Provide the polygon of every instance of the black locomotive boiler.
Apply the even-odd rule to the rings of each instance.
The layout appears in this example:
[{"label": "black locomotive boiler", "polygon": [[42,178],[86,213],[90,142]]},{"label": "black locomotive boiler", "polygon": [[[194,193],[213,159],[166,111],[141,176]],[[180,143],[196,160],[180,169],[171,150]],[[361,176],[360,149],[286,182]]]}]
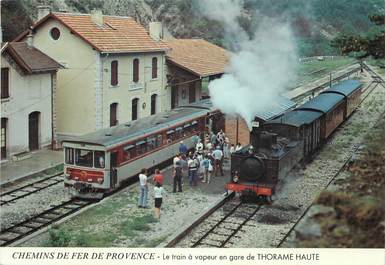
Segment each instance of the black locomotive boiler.
[{"label": "black locomotive boiler", "polygon": [[272,120],[267,121],[260,126],[254,126],[250,136],[251,144],[232,154],[231,159],[231,180],[225,185],[228,190],[239,192],[243,195],[262,196],[269,197],[274,194],[279,181],[284,178],[293,167],[301,161],[306,162],[323,144],[332,133],[349,117],[359,104],[362,91],[362,84],[357,80],[345,80],[324,91],[304,104]]}]

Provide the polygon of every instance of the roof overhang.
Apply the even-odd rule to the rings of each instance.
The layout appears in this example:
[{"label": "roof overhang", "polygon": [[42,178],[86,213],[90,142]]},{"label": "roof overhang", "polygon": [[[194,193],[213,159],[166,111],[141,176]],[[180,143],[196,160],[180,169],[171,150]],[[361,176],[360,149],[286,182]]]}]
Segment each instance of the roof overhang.
[{"label": "roof overhang", "polygon": [[175,66],[184,70],[202,79],[203,78],[204,78],[221,74],[225,73],[224,72],[220,72],[204,73],[200,73],[193,70],[179,63],[178,63],[168,56],[167,55],[166,60],[167,62],[174,65]]}]

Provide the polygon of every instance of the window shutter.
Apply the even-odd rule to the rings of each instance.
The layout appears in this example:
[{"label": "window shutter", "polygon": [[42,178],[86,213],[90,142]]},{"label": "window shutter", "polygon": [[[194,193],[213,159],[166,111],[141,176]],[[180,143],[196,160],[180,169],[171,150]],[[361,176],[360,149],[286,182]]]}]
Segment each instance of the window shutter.
[{"label": "window shutter", "polygon": [[117,62],[116,60],[111,62],[111,85],[114,86],[118,85],[118,60]]},{"label": "window shutter", "polygon": [[1,68],[1,98],[8,98],[9,96],[9,68]]},{"label": "window shutter", "polygon": [[152,77],[153,79],[157,78],[157,73],[158,69],[157,68],[157,58],[155,57],[153,58],[152,59]]},{"label": "window shutter", "polygon": [[153,94],[151,97],[151,115],[154,115],[156,112],[156,104],[157,94]]},{"label": "window shutter", "polygon": [[133,82],[137,83],[139,80],[139,59],[134,59],[133,64]]},{"label": "window shutter", "polygon": [[137,98],[136,98],[132,100],[132,120],[137,120],[138,116],[138,103],[139,99]]}]

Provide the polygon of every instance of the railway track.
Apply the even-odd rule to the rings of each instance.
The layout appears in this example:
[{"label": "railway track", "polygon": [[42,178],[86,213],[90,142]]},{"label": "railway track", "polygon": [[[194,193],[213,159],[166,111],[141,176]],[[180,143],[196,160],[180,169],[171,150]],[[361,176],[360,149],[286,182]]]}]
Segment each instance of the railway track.
[{"label": "railway track", "polygon": [[303,101],[306,98],[315,93],[317,93],[328,87],[332,83],[334,83],[346,78],[357,72],[361,71],[361,67],[357,67],[345,73],[333,78],[332,79],[321,84],[308,90],[303,93],[292,98],[291,99],[296,102],[299,103]]},{"label": "railway track", "polygon": [[63,202],[59,205],[54,206],[40,213],[25,220],[0,231],[0,246],[8,246],[13,243],[26,237],[56,222],[61,219],[68,216],[95,202],[92,201],[87,201],[76,199],[71,199]]},{"label": "railway track", "polygon": [[62,174],[63,173],[57,173],[57,174],[47,177],[26,185],[11,190],[7,192],[3,193],[0,194],[0,205],[8,204],[17,200],[28,196],[35,193],[64,181]]},{"label": "railway track", "polygon": [[196,248],[213,247],[222,248],[231,247],[232,241],[238,238],[237,233],[241,231],[244,226],[249,225],[249,221],[253,220],[261,205],[244,203],[234,196],[232,192],[230,195],[222,199],[215,207],[215,209],[210,210],[175,238],[166,245],[166,247],[183,247]]},{"label": "railway track", "polygon": [[237,237],[236,235],[242,228],[257,212],[261,206],[253,204],[246,204],[242,202],[233,202],[226,203],[224,206],[223,212],[227,212],[219,221],[208,227],[207,231],[203,232],[202,236],[199,236],[197,240],[193,240],[191,246],[188,246],[193,248],[198,247],[215,247],[222,248],[232,244],[230,240]]}]

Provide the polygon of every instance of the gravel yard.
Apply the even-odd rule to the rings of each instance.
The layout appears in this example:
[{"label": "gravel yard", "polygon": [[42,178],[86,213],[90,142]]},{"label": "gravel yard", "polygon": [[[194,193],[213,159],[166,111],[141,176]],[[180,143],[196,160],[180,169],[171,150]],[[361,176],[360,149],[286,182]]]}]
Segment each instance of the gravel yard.
[{"label": "gravel yard", "polygon": [[190,188],[185,178],[182,193],[172,193],[172,188],[169,184],[170,168],[164,174],[166,179],[164,187],[167,193],[163,201],[161,216],[160,221],[154,218],[154,211],[153,186],[151,185],[149,189],[149,209],[137,208],[137,201],[139,189],[137,184],[129,187],[120,192],[105,199],[93,207],[81,213],[68,221],[55,227],[31,240],[21,244],[21,246],[56,246],[57,242],[64,242],[60,246],[114,247],[155,247],[164,241],[183,227],[189,224],[203,212],[211,207],[211,205],[221,198],[223,194],[223,186],[227,178],[223,177],[214,178],[210,184],[199,183],[197,187]]},{"label": "gravel yard", "polygon": [[[44,211],[48,209],[53,205],[57,205],[64,201],[68,200],[71,198],[63,187],[63,183],[59,183],[35,193],[1,206],[1,229],[4,229],[10,226],[14,223],[17,223]],[[28,183],[23,183],[24,185]]]}]

